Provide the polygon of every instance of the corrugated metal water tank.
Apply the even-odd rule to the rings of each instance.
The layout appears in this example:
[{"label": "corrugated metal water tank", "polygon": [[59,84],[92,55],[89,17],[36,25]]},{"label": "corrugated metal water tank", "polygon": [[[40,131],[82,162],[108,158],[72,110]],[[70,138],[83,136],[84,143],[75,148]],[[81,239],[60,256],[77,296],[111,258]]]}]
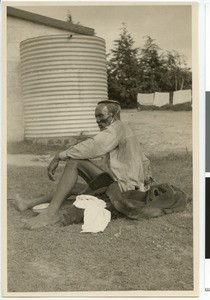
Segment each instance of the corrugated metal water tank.
[{"label": "corrugated metal water tank", "polygon": [[102,100],[107,99],[107,77],[106,60],[105,41],[101,38],[93,36],[88,36],[63,34],[59,35],[44,36],[25,40],[20,43],[22,88],[24,104],[25,134],[25,138],[33,138],[68,137],[82,135],[92,135],[96,133],[98,129],[94,116],[95,107],[97,102]]}]

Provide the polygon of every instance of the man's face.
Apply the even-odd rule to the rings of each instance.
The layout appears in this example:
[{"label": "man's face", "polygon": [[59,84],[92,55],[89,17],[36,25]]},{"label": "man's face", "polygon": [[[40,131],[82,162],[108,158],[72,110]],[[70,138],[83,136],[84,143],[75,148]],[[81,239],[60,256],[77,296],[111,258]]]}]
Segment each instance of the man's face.
[{"label": "man's face", "polygon": [[95,114],[96,121],[101,131],[107,128],[111,123],[113,117],[111,113],[109,113],[107,108],[105,104],[100,104],[96,107]]}]

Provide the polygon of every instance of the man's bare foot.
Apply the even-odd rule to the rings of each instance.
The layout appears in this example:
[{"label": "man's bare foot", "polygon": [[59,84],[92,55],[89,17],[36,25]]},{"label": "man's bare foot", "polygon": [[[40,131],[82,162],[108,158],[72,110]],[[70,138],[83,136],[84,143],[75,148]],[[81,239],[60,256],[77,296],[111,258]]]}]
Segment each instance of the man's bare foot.
[{"label": "man's bare foot", "polygon": [[17,194],[15,198],[15,202],[14,204],[17,210],[22,211],[20,212],[27,210],[29,207],[27,201],[19,196],[19,194]]},{"label": "man's bare foot", "polygon": [[30,219],[27,219],[23,220],[24,226],[25,228],[30,229],[37,229],[48,225],[52,225],[56,223],[60,220],[59,215],[57,214],[52,215],[47,212],[49,211],[44,211],[37,216]]}]

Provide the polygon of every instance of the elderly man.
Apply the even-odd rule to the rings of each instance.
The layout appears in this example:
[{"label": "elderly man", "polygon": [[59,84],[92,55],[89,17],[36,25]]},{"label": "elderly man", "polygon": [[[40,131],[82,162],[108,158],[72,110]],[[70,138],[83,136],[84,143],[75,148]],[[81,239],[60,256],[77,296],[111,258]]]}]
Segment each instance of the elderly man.
[{"label": "elderly man", "polygon": [[[50,203],[47,209],[37,216],[25,221],[25,226],[30,229],[34,229],[55,223],[59,220],[59,216],[58,212],[64,200],[70,196],[80,193],[82,188],[77,181],[79,175],[84,178],[87,183],[104,172],[108,173],[115,183],[114,188],[115,192],[123,194],[128,191],[139,191],[144,193],[145,189],[144,184],[145,175],[144,177],[143,163],[149,162],[143,153],[138,138],[133,133],[129,126],[128,126],[120,120],[120,104],[116,101],[106,100],[98,103],[95,112],[96,121],[101,131],[94,137],[86,140],[66,150],[55,155],[48,168],[48,175],[50,180],[55,180],[54,175],[56,169],[60,161],[66,161],[65,167],[54,194],[34,199],[29,202],[20,198],[16,198],[16,206],[21,212],[36,205],[47,202]],[[103,169],[97,166],[90,160],[98,157],[102,157],[103,163]],[[114,191],[110,191],[111,198]],[[119,203],[115,207],[119,207]],[[118,197],[120,202],[122,200]]]}]

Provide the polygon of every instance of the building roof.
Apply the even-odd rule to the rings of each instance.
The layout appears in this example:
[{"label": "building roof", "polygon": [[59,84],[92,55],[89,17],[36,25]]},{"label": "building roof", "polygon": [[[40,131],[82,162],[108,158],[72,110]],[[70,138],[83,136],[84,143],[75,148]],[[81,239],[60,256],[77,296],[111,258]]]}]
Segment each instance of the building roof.
[{"label": "building roof", "polygon": [[22,19],[36,23],[42,24],[48,26],[61,29],[75,33],[85,35],[93,36],[94,34],[94,29],[87,27],[82,26],[80,25],[72,24],[68,22],[63,21],[48,17],[18,9],[13,7],[7,6],[7,15],[10,16]]}]

